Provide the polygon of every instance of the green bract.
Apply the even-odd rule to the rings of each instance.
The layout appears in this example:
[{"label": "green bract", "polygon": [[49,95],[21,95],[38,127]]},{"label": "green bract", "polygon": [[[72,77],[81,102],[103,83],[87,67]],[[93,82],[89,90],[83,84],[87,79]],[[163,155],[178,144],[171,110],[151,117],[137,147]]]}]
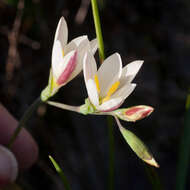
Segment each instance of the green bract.
[{"label": "green bract", "polygon": [[85,100],[85,104],[81,106],[80,107],[80,113],[81,113],[85,115],[93,113],[96,111],[95,107],[91,104],[88,98],[86,99]]}]

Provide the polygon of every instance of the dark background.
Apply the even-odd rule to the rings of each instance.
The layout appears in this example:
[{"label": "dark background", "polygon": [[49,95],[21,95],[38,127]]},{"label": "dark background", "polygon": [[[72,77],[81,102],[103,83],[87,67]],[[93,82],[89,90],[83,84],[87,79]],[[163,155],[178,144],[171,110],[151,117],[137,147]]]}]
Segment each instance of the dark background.
[{"label": "dark background", "polygon": [[[143,67],[134,80],[138,85],[135,91],[129,96],[122,107],[144,104],[153,106],[155,110],[150,117],[136,123],[121,123],[140,137],[150,149],[161,167],[157,171],[165,188],[170,190],[175,188],[176,169],[178,160],[179,144],[183,129],[185,106],[185,101],[190,82],[190,52],[190,4],[188,0],[162,0],[158,1],[150,0],[143,1],[133,0],[100,1],[100,12],[102,28],[105,45],[105,51],[107,56],[115,52],[120,52],[124,66],[131,61],[141,59],[145,61]],[[17,43],[17,54],[11,61],[11,69],[7,66],[8,52],[10,45],[8,38],[8,32],[12,30],[17,11],[17,0],[0,0],[0,100],[3,104],[18,120],[27,108],[38,96],[47,83],[51,61],[51,51],[56,27],[60,17],[64,16],[67,21],[69,30],[69,40],[86,33],[91,40],[95,37],[95,32],[90,4],[88,0],[79,1],[59,0],[55,1],[47,0],[25,0],[25,5]],[[39,161],[28,171],[21,174],[18,182],[27,189],[64,189],[60,179],[55,172],[48,158],[49,153],[61,164],[73,190],[107,189],[108,163],[108,130],[105,116],[85,116],[51,107],[43,104],[29,121],[27,127],[31,132],[39,145],[40,149]],[[132,190],[143,189],[152,189],[145,171],[145,165],[131,150],[124,140],[114,123],[115,151],[115,189],[128,189]],[[82,74],[81,74],[60,90],[53,100],[73,105],[82,105],[87,95]],[[187,190],[190,188],[188,176]]]}]

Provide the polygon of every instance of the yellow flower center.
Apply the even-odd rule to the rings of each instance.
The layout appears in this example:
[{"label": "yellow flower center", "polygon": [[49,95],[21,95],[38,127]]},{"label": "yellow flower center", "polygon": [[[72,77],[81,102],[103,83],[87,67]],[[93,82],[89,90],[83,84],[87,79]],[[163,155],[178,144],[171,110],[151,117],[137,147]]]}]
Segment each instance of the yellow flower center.
[{"label": "yellow flower center", "polygon": [[[107,93],[105,97],[103,98],[100,97],[100,102],[103,103],[106,101],[108,101],[110,99],[111,95],[115,93],[115,92],[118,88],[120,84],[120,83],[121,82],[117,81],[113,84],[112,84]],[[95,74],[94,79],[98,93],[100,93],[100,89],[99,80],[97,74]]]}]

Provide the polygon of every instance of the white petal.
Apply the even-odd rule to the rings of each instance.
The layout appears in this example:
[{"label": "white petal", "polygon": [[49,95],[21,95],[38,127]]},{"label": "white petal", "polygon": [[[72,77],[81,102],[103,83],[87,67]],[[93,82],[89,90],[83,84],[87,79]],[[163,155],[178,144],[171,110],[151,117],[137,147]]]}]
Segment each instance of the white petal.
[{"label": "white petal", "polygon": [[128,64],[123,68],[122,73],[121,80],[126,80],[126,82],[130,83],[135,77],[138,72],[140,69],[144,61],[140,60],[136,60],[138,61],[134,61]]},{"label": "white petal", "polygon": [[95,54],[98,47],[98,43],[97,39],[94,39],[90,41],[90,45],[92,53]]},{"label": "white petal", "polygon": [[88,39],[86,35],[85,36],[81,36],[72,40],[71,42],[66,45],[64,49],[64,53],[65,55],[70,52],[70,51],[75,50],[81,45],[81,43]]},{"label": "white petal", "polygon": [[55,44],[55,41],[59,40],[61,43],[62,49],[64,48],[67,43],[68,37],[68,31],[67,24],[64,18],[65,17],[61,17],[61,19],[59,21],[56,31],[54,41]]},{"label": "white petal", "polygon": [[62,49],[60,41],[55,41],[53,46],[52,53],[52,67],[53,75],[57,80],[60,74],[60,67],[62,63],[63,65],[63,60]]},{"label": "white petal", "polygon": [[82,35],[84,36],[80,36],[72,40],[76,45],[77,46],[79,46],[81,43],[83,41],[87,39],[88,39],[86,35]]},{"label": "white petal", "polygon": [[77,47],[75,42],[72,41],[70,42],[65,46],[63,50],[65,56],[66,55],[71,51],[74,50],[76,50]]},{"label": "white petal", "polygon": [[86,86],[89,98],[91,102],[94,106],[98,106],[99,104],[99,99],[97,90],[96,85],[94,81],[95,80],[90,79],[86,82]]},{"label": "white petal", "polygon": [[116,91],[111,97],[111,99],[114,98],[120,97],[124,100],[123,101],[132,93],[136,86],[136,84],[132,83],[128,83],[126,84],[121,88]]},{"label": "white petal", "polygon": [[83,67],[83,62],[84,56],[87,51],[88,48],[89,50],[89,41],[87,38],[83,40],[77,48],[76,50],[77,52],[77,58],[76,62],[77,60],[76,66],[74,70],[68,80],[68,82],[78,75],[81,71]]},{"label": "white petal", "polygon": [[101,105],[97,107],[99,110],[104,111],[111,111],[118,108],[125,100],[128,96],[132,93],[136,86],[136,84],[132,84],[130,83],[124,86],[120,89],[115,92],[111,97],[111,99],[105,102]]},{"label": "white petal", "polygon": [[83,71],[84,75],[85,83],[90,79],[94,80],[94,77],[97,72],[97,67],[96,62],[94,58],[94,57],[91,52],[87,51],[84,57],[83,62]]},{"label": "white petal", "polygon": [[100,111],[105,112],[112,111],[118,108],[123,102],[122,98],[121,97],[117,97],[117,98],[110,99],[110,100],[105,102],[102,104],[98,106],[96,106],[96,109]]},{"label": "white petal", "polygon": [[100,96],[102,97],[106,96],[107,92],[111,86],[113,84],[117,81],[118,81],[121,76],[122,70],[122,63],[120,55],[117,53],[115,53],[107,58],[102,64],[98,70],[98,76],[100,84]]},{"label": "white petal", "polygon": [[67,66],[67,65],[72,57],[73,57],[76,51],[72,51],[70,52],[65,56],[64,56],[62,60],[60,60],[60,62],[53,66],[52,64],[53,74],[55,74],[57,80],[64,71]]}]

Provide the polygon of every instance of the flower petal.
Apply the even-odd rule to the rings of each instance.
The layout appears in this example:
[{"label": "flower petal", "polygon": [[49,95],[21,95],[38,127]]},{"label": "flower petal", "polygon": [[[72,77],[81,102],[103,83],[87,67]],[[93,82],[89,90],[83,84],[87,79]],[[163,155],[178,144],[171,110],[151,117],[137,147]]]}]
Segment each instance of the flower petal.
[{"label": "flower petal", "polygon": [[97,72],[97,67],[96,62],[94,58],[94,57],[91,52],[87,51],[84,57],[83,64],[83,69],[85,82],[86,84],[88,80],[91,79],[93,80],[95,75]]},{"label": "flower petal", "polygon": [[76,51],[72,51],[70,52],[65,56],[61,59],[57,60],[60,61],[52,65],[53,75],[54,77],[55,75],[56,80],[59,80],[59,78],[63,73],[67,67],[70,62],[70,61],[73,57],[75,55]]},{"label": "flower petal", "polygon": [[96,106],[96,108],[98,111],[105,112],[110,112],[116,109],[121,106],[122,102],[123,104],[123,99],[120,97],[116,97],[118,98],[114,98],[104,102],[104,103],[98,106]]},{"label": "flower petal", "polygon": [[63,65],[63,60],[62,49],[60,41],[55,41],[53,46],[52,53],[52,66],[53,78],[54,76],[56,80],[58,79],[61,72],[60,69],[62,63]]},{"label": "flower petal", "polygon": [[59,21],[56,31],[54,40],[54,44],[57,40],[61,42],[61,44],[62,50],[64,48],[67,43],[68,37],[68,31],[67,24],[64,18],[65,17],[61,17],[61,19]]},{"label": "flower petal", "polygon": [[64,51],[64,53],[65,55],[71,51],[77,49],[77,47],[79,47],[82,42],[88,39],[86,35],[82,36],[81,36],[74,39],[69,43],[65,46]]},{"label": "flower petal", "polygon": [[111,97],[111,99],[114,98],[120,97],[124,100],[123,101],[132,93],[136,86],[137,85],[133,83],[130,83],[126,84],[121,88],[116,91]]},{"label": "flower petal", "polygon": [[130,84],[127,84],[118,90],[111,96],[110,100],[106,101],[96,108],[100,111],[105,111],[103,112],[112,111],[116,109],[121,106],[124,101],[132,92],[135,89],[136,85],[137,84],[133,84],[129,83]]},{"label": "flower petal", "polygon": [[118,81],[121,75],[122,71],[122,62],[119,54],[117,53],[115,53],[107,58],[102,64],[98,70],[98,76],[100,84],[100,97],[105,97],[111,85]]},{"label": "flower petal", "polygon": [[76,45],[78,47],[81,43],[83,41],[89,38],[87,38],[87,35],[82,35],[84,36],[80,36],[72,40]]},{"label": "flower petal", "polygon": [[[76,65],[77,56],[77,52],[75,51],[74,50],[74,55],[71,51],[71,56],[64,56],[66,57],[65,60],[63,58],[63,62],[64,61],[66,62],[65,66],[66,65],[63,71],[59,77],[57,81],[57,84],[62,85],[66,83],[67,82],[68,82],[69,77],[70,77],[75,69]],[[68,55],[70,55],[69,53]],[[67,60],[68,58],[68,62]]]},{"label": "flower petal", "polygon": [[129,83],[133,80],[140,69],[144,61],[140,60],[136,60],[138,61],[134,61],[128,64],[124,67],[122,71],[121,82],[123,83],[124,80],[126,82]]},{"label": "flower petal", "polygon": [[87,38],[83,40],[77,48],[76,51],[77,49],[77,55],[76,62],[77,62],[76,66],[68,80],[68,82],[78,75],[82,70],[83,66],[83,59],[85,54],[90,47],[89,42],[89,41]]},{"label": "flower petal", "polygon": [[97,90],[96,85],[94,81],[95,80],[90,79],[86,82],[86,86],[89,98],[91,102],[95,107],[99,105],[99,99]]},{"label": "flower petal", "polygon": [[76,50],[77,46],[76,46],[75,42],[72,41],[70,42],[65,46],[63,50],[64,54],[65,55],[66,55],[71,51]]},{"label": "flower petal", "polygon": [[94,39],[90,41],[90,45],[92,53],[95,54],[98,47],[98,43],[97,39]]}]

